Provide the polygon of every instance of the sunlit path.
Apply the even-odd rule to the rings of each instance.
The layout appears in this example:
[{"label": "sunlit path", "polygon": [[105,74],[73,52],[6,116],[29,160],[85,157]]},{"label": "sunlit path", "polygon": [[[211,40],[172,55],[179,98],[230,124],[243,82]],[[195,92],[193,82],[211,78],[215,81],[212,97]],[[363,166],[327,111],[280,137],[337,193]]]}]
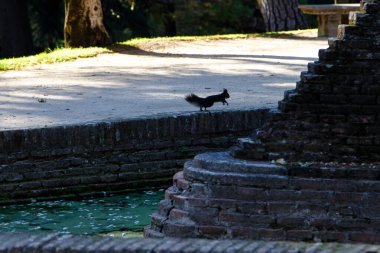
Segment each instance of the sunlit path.
[{"label": "sunlit path", "polygon": [[35,67],[22,71],[10,71],[0,73],[0,129],[11,129],[83,123],[97,121],[136,117],[161,113],[184,112],[199,110],[184,101],[183,97],[190,92],[203,96],[219,93],[223,88],[227,88],[231,96],[229,106],[215,105],[211,110],[232,110],[250,108],[277,107],[277,101],[282,99],[284,90],[292,89],[299,78],[299,73],[307,69],[307,63],[317,59],[318,49],[327,47],[327,40],[305,38],[301,39],[281,38],[252,38],[250,39],[197,41],[189,42],[184,41],[159,45],[153,45],[143,50],[101,55],[95,58],[81,59],[73,62]]}]

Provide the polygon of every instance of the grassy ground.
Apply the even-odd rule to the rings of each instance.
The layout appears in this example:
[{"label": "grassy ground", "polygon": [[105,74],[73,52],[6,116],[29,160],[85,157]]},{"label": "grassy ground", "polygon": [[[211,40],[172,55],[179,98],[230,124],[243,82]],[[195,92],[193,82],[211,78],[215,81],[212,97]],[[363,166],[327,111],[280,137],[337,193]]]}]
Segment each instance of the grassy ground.
[{"label": "grassy ground", "polygon": [[144,43],[158,41],[165,41],[165,40],[169,41],[173,40],[180,41],[184,41],[207,40],[216,40],[239,39],[243,39],[257,37],[285,37],[283,38],[292,37],[296,38],[299,35],[309,32],[315,31],[318,29],[306,29],[304,30],[285,31],[275,32],[258,33],[248,34],[236,34],[216,35],[194,36],[181,36],[169,37],[147,38],[137,38],[133,39],[123,42],[119,43],[120,45],[124,45],[137,47]]},{"label": "grassy ground", "polygon": [[236,39],[241,39],[255,37],[297,37],[297,35],[302,34],[308,31],[313,31],[311,30],[299,30],[297,31],[269,32],[267,33],[243,34],[218,35],[206,36],[181,36],[171,37],[149,38],[142,38],[134,39],[119,43],[107,48],[92,47],[88,48],[72,48],[74,49],[64,48],[56,49],[50,52],[46,52],[31,56],[6,59],[0,59],[0,71],[13,70],[19,70],[25,67],[43,64],[49,64],[68,61],[72,61],[79,58],[93,57],[102,53],[109,53],[113,51],[118,47],[129,47],[138,48],[141,44],[158,41],[171,41],[169,40],[182,41],[207,40]]},{"label": "grassy ground", "polygon": [[56,49],[50,52],[46,52],[35,55],[24,57],[4,59],[0,59],[0,71],[11,70],[18,70],[28,66],[31,66],[41,64],[50,64],[60,62],[71,61],[80,58],[93,57],[101,53],[106,53],[111,51],[106,48],[89,47],[91,48],[72,48],[74,49],[66,48]]}]

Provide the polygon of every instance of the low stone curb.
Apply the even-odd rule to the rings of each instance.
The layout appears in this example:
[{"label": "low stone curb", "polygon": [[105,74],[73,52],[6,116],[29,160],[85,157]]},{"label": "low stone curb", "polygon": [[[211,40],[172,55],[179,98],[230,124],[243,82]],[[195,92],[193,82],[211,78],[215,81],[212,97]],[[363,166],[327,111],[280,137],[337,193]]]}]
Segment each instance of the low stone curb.
[{"label": "low stone curb", "polygon": [[77,236],[65,234],[23,233],[0,233],[0,253],[32,252],[49,253],[53,252],[58,253],[88,253],[92,252],[105,253],[107,252],[134,253],[217,253],[222,252],[235,253],[247,253],[256,252],[267,253],[271,252],[282,253],[298,253],[302,252],[313,253],[321,252],[328,253],[375,253],[380,251],[380,245],[356,244],[318,243],[271,242],[257,241],[231,240],[180,239],[178,238],[154,239],[134,238],[125,239],[121,238],[91,236]]}]

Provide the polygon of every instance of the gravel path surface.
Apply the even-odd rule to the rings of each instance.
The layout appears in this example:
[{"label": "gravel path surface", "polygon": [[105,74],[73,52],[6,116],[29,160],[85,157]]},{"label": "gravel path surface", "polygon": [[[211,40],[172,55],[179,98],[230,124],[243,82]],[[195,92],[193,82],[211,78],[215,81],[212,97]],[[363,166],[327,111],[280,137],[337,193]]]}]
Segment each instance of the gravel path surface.
[{"label": "gravel path surface", "polygon": [[201,96],[206,96],[219,93],[224,88],[228,89],[231,96],[228,107],[218,103],[210,110],[232,110],[252,108],[276,108],[278,100],[282,99],[284,90],[293,89],[299,78],[300,72],[307,69],[307,63],[317,59],[318,49],[327,47],[327,39],[317,39],[315,32],[308,32],[300,36],[281,36],[277,38],[258,38],[226,40],[179,41],[147,43],[138,50],[126,50],[109,54],[103,54],[96,57],[58,64],[37,66],[20,71],[0,72],[0,130],[43,127],[123,119],[166,113],[180,113],[200,110],[183,100],[185,94],[194,93]]}]

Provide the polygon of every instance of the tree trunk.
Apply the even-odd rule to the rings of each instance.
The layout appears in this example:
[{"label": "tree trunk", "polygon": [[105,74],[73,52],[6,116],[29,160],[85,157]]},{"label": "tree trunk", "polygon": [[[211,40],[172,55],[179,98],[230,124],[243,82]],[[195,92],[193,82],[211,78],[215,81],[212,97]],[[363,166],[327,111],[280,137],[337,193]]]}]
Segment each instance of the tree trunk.
[{"label": "tree trunk", "polygon": [[290,30],[303,29],[308,28],[307,21],[305,17],[298,8],[298,0],[257,0],[258,5],[262,14],[266,27],[266,31],[277,31]]},{"label": "tree trunk", "polygon": [[65,22],[64,29],[65,47],[79,47],[102,46],[111,44],[111,40],[103,23],[103,13],[101,4],[101,0],[65,0]]},{"label": "tree trunk", "polygon": [[29,22],[27,11],[27,1],[23,0],[14,0],[10,1],[0,1],[0,58],[5,58],[23,56],[27,55],[32,53],[33,46]]}]

